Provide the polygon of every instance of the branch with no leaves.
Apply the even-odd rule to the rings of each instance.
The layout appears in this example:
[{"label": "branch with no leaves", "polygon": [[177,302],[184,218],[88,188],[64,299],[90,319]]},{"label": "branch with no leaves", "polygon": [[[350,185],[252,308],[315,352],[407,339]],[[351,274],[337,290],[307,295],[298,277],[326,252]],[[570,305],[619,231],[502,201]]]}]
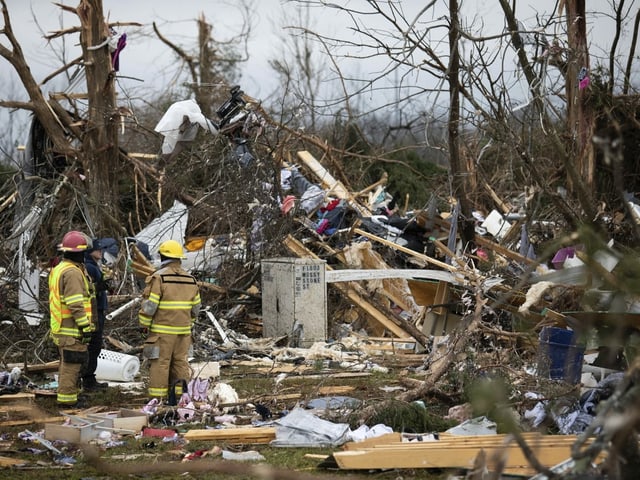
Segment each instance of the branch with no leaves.
[{"label": "branch with no leaves", "polygon": [[0,101],[0,107],[2,107],[12,109],[23,109],[32,111],[34,108],[33,104],[29,102],[10,101],[6,101],[2,100],[4,101]]},{"label": "branch with no leaves", "polygon": [[152,23],[154,32],[155,32],[159,39],[175,52],[187,65],[190,71],[194,83],[198,83],[198,79],[194,63],[194,60],[192,56],[188,54],[182,49],[173,43],[161,34],[155,22]]}]

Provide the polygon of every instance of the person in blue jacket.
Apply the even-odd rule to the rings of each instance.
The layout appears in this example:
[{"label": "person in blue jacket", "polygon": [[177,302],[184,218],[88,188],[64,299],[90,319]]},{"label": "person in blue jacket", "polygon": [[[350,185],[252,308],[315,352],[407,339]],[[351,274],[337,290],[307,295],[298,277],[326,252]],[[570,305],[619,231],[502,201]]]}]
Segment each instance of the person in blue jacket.
[{"label": "person in blue jacket", "polygon": [[96,311],[94,318],[95,329],[88,345],[88,359],[81,373],[82,379],[82,387],[84,391],[94,391],[106,389],[109,385],[105,382],[97,382],[95,374],[99,357],[103,344],[103,336],[106,312],[108,307],[107,290],[107,286],[101,266],[102,262],[102,246],[99,239],[94,239],[89,242],[89,246],[85,253],[85,268],[93,284],[95,292],[95,300],[94,307]]}]

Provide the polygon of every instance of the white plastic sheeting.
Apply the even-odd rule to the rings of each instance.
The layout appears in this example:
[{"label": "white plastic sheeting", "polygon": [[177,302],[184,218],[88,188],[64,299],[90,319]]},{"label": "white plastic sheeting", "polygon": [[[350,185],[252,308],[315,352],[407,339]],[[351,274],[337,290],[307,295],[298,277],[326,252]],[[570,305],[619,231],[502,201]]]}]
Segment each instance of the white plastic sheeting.
[{"label": "white plastic sheeting", "polygon": [[[193,99],[173,103],[167,110],[154,129],[165,137],[162,146],[162,154],[171,154],[174,150],[178,141],[193,141],[197,132],[198,125],[207,131],[213,133],[217,133],[217,129],[213,123],[203,115],[199,106]],[[185,123],[185,117],[190,121]]]},{"label": "white plastic sheeting", "polygon": [[188,210],[186,205],[176,200],[170,209],[159,217],[155,219],[146,227],[135,236],[136,239],[147,244],[149,248],[149,252],[152,257],[156,256],[159,245],[164,241],[172,239],[183,245],[188,218]]},{"label": "white plastic sheeting", "polygon": [[279,447],[335,447],[344,443],[349,440],[350,429],[348,424],[336,424],[326,420],[320,419],[311,413],[300,408],[294,408],[290,413],[276,422],[276,438],[269,444]]}]

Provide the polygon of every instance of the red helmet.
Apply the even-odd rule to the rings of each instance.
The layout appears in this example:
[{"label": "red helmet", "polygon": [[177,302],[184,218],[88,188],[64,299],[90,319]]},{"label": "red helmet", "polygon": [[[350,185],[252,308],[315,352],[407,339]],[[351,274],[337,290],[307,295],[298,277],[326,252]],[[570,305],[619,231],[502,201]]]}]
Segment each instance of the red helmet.
[{"label": "red helmet", "polygon": [[81,252],[87,250],[89,246],[88,243],[88,238],[82,232],[76,231],[70,231],[63,236],[62,243],[58,245],[58,249],[63,252]]}]

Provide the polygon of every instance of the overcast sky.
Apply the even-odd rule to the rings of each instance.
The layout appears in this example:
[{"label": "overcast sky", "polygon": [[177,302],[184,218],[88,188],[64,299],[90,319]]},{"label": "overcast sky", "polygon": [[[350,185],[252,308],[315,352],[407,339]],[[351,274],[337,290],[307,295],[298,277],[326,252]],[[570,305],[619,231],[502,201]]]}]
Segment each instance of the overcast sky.
[{"label": "overcast sky", "polygon": [[[195,20],[201,12],[214,27],[213,36],[225,42],[241,31],[243,19],[236,0],[103,0],[104,10],[110,21],[129,21],[142,23],[144,27],[123,27],[119,30],[127,33],[129,38],[127,46],[121,57],[121,74],[141,79],[149,83],[157,83],[170,80],[176,58],[151,33],[151,23],[156,22],[166,37],[186,48],[194,48],[196,33]],[[267,95],[274,87],[268,61],[278,55],[282,45],[281,38],[286,24],[285,15],[292,17],[296,2],[284,0],[253,0],[250,21],[252,28],[249,46],[249,60],[243,67],[243,88],[254,96]],[[7,0],[8,7],[15,33],[20,42],[36,76],[41,78],[60,66],[60,61],[52,55],[41,33],[79,24],[72,13],[62,13],[61,9],[48,0]],[[496,6],[498,0],[460,0],[462,12],[466,19],[477,18],[476,26],[482,23],[487,31],[500,32],[503,25],[501,12]],[[331,8],[311,9],[311,20],[313,28],[327,35],[348,36],[350,21],[348,17]],[[528,25],[534,25],[534,15],[547,15],[556,3],[552,0],[537,0],[517,3],[518,17]],[[402,7],[410,17],[425,6],[426,1],[418,0],[403,0]],[[77,52],[77,34],[67,37],[67,50]],[[608,41],[611,37],[600,26],[595,39],[599,43]],[[342,0],[334,3],[356,7],[363,5],[364,0]],[[361,63],[356,67],[359,72],[376,71],[371,63]],[[3,87],[12,70],[4,67],[0,71]],[[436,8],[436,14],[446,14],[447,2],[441,1]],[[77,0],[59,0],[74,7],[78,4]],[[367,20],[375,28],[377,19],[370,16]],[[61,45],[57,39],[55,45]]]},{"label": "overcast sky", "polygon": [[[213,36],[225,42],[241,31],[243,18],[235,0],[103,0],[104,10],[110,21],[129,21],[143,23],[143,28],[123,27],[119,30],[128,34],[129,41],[121,57],[121,74],[142,79],[151,83],[169,80],[175,57],[151,34],[151,23],[156,22],[167,38],[187,48],[193,48],[197,34],[195,20],[201,12],[214,25]],[[249,46],[250,60],[243,66],[244,88],[256,96],[268,94],[274,85],[270,78],[268,61],[277,55],[282,46],[281,37],[288,22],[284,15],[292,16],[297,2],[282,0],[253,0],[250,20],[252,31]],[[61,65],[59,60],[53,57],[41,33],[77,25],[77,19],[72,13],[61,13],[61,9],[48,0],[7,0],[8,7],[15,33],[31,63],[33,72],[41,78]],[[311,12],[312,27],[327,35],[348,36],[350,21],[348,17],[331,8],[313,8]],[[496,0],[461,0],[464,15],[468,17],[478,16],[488,28],[502,28],[501,16],[496,17]],[[410,17],[425,6],[423,0],[403,0],[402,7]],[[554,4],[553,0],[535,0],[535,9],[540,13],[548,13]],[[530,5],[522,4],[520,8],[522,20],[531,20],[534,12]],[[71,53],[77,45],[77,34],[67,37],[67,48]],[[363,0],[342,0],[334,3],[356,7],[363,4]],[[435,14],[446,14],[446,2],[440,2]],[[10,73],[6,68],[0,68],[0,79],[6,80]],[[366,21],[375,27],[378,19],[370,16]],[[76,6],[78,1],[60,0],[61,3]],[[366,72],[368,65],[359,64],[357,70]],[[54,45],[60,45],[60,40],[55,40]]]},{"label": "overcast sky", "polygon": [[[243,18],[235,0],[103,0],[104,10],[110,21],[139,22],[144,27],[123,27],[118,30],[128,34],[127,45],[120,58],[120,75],[135,79],[122,78],[117,86],[125,91],[143,88],[159,90],[174,79],[176,57],[152,34],[151,25],[154,21],[167,38],[193,52],[197,33],[195,21],[201,12],[214,27],[213,35],[217,40],[226,41],[238,34],[242,26]],[[249,44],[249,61],[242,65],[242,89],[250,95],[264,100],[267,95],[276,92],[276,76],[270,71],[269,60],[279,56],[282,49],[282,35],[290,31],[283,27],[290,24],[297,2],[289,0],[254,0],[250,20],[252,28]],[[77,25],[78,21],[75,15],[65,12],[48,0],[6,0],[15,33],[21,44],[35,76],[38,81],[62,65],[60,59],[53,55],[42,33]],[[460,0],[463,21],[481,27],[486,34],[503,32],[503,16],[497,5],[497,0]],[[334,8],[311,8],[311,28],[326,35],[349,38],[351,20]],[[594,57],[606,50],[612,37],[613,20],[589,16],[591,53]],[[555,0],[530,0],[518,2],[517,15],[528,27],[535,25],[535,15],[547,16],[555,5]],[[385,59],[377,58],[359,62],[343,59],[341,65],[344,73],[368,77],[383,68]],[[16,77],[10,66],[0,59],[0,99],[15,99],[16,92],[8,89]],[[426,5],[424,0],[403,0],[400,4],[410,18]],[[76,34],[66,37],[67,60],[79,55],[78,38]],[[436,2],[436,11],[429,11],[429,20],[447,13],[447,1]],[[366,5],[365,0],[334,0],[338,4],[363,9]],[[367,16],[367,26],[375,28],[380,19],[374,16]],[[60,81],[44,88],[59,90],[64,88]],[[58,0],[72,6],[78,6],[78,0]],[[503,65],[516,71],[515,59]],[[376,102],[375,94],[370,94],[366,101]],[[61,40],[56,40],[54,44],[60,52]],[[322,60],[330,70],[332,66],[328,60]],[[0,42],[6,45],[6,41],[0,35]],[[443,41],[440,48],[448,48]],[[423,82],[422,78],[409,80]]]}]

